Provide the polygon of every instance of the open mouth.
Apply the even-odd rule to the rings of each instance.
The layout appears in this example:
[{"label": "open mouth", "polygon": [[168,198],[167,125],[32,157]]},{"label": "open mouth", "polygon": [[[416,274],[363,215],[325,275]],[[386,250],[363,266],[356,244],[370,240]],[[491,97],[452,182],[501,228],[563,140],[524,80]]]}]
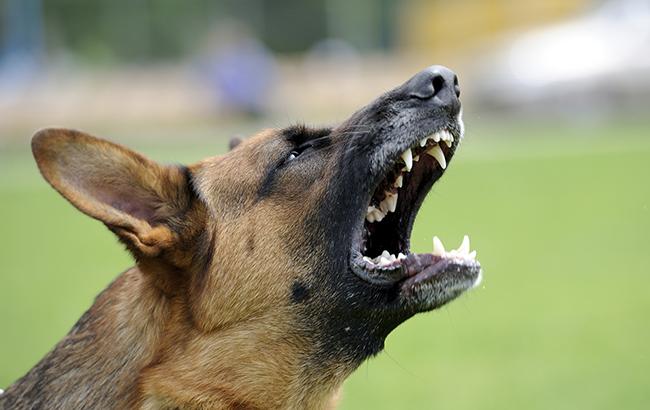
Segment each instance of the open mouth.
[{"label": "open mouth", "polygon": [[[393,163],[379,181],[370,198],[361,232],[352,252],[352,267],[355,274],[374,285],[387,286],[399,286],[402,294],[433,308],[449,301],[465,290],[480,283],[480,266],[476,259],[476,252],[470,249],[469,237],[465,236],[458,248],[447,251],[441,241],[434,235],[432,253],[413,255],[410,251],[410,235],[415,217],[424,199],[435,182],[443,175],[460,141],[462,125],[460,122],[440,129],[415,143],[392,159]],[[431,292],[436,294],[432,301]]]}]

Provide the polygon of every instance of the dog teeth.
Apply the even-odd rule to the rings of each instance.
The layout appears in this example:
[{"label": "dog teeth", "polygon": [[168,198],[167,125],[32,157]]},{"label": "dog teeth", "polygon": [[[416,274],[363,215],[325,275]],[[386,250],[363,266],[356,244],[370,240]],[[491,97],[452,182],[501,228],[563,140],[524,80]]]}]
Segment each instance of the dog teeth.
[{"label": "dog teeth", "polygon": [[[454,139],[453,135],[447,130],[440,130],[431,135],[429,138],[433,139],[436,143],[439,143],[440,141],[444,141],[448,147],[451,147],[453,143]],[[422,143],[421,141],[420,144]],[[420,145],[423,146],[425,145]]]},{"label": "dog teeth", "polygon": [[[447,168],[447,161],[439,143],[444,140],[448,147],[452,146],[454,139],[453,135],[447,130],[440,130],[418,141],[419,146],[424,148],[425,152],[436,160],[443,170]],[[369,206],[367,210],[366,218],[370,223],[382,221],[388,213],[396,211],[398,197],[397,193],[393,193],[386,191],[384,199],[376,206]],[[407,148],[400,156],[404,163],[402,170],[393,183],[394,188],[403,188],[403,173],[412,171],[414,162],[419,162],[421,155],[413,155],[412,148]],[[435,143],[427,149],[429,140],[435,141]]]},{"label": "dog teeth", "polygon": [[465,235],[463,239],[461,244],[457,250],[459,253],[464,254],[469,254],[470,248],[470,244],[468,235]]},{"label": "dog teeth", "polygon": [[387,214],[389,212],[395,212],[397,203],[398,195],[397,193],[392,193],[387,191],[383,194],[385,194],[385,198],[379,205],[380,209],[383,214]]},{"label": "dog teeth", "polygon": [[396,192],[395,194],[391,194],[387,199],[389,199],[389,211],[391,212],[395,212],[397,204],[398,196],[398,195]]},{"label": "dog teeth", "polygon": [[375,222],[375,212],[374,212],[376,208],[373,206],[369,206],[367,209],[366,221],[367,219],[368,221],[369,222]]},{"label": "dog teeth", "polygon": [[379,222],[385,217],[385,213],[373,206],[369,206],[367,209],[366,221],[367,220],[372,223],[375,222]]},{"label": "dog teeth", "polygon": [[432,254],[437,256],[446,257],[454,257],[472,260],[476,260],[476,251],[470,251],[470,242],[469,237],[465,235],[458,249],[453,249],[449,251],[445,251],[445,249],[440,239],[436,236],[433,237],[433,250]]},{"label": "dog teeth", "polygon": [[445,253],[445,249],[440,239],[436,236],[434,236],[433,239],[433,255],[439,256],[443,256]]},{"label": "dog teeth", "polygon": [[412,152],[410,148],[406,149],[401,155],[401,158],[404,160],[405,166],[406,171],[409,172],[411,171],[413,163],[413,159]]},{"label": "dog teeth", "polygon": [[395,254],[390,254],[386,249],[380,255],[374,258],[370,258],[367,256],[363,256],[363,260],[371,264],[382,266],[388,265],[394,262],[400,258],[393,255]]},{"label": "dog teeth", "polygon": [[400,260],[406,259],[406,255],[404,255],[404,254],[400,252],[401,253],[398,253],[397,259]]},{"label": "dog teeth", "polygon": [[442,168],[442,169],[446,169],[447,163],[443,152],[439,145],[435,145],[426,152],[431,156],[436,159]]},{"label": "dog teeth", "polygon": [[401,188],[403,184],[403,176],[400,174],[396,179],[394,183],[394,187]]}]

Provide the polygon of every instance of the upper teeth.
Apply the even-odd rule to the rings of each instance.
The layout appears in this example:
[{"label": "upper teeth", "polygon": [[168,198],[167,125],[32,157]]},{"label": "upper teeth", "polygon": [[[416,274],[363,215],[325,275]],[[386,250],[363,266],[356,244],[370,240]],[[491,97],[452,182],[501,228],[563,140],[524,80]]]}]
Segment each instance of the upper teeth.
[{"label": "upper teeth", "polygon": [[412,168],[413,162],[412,152],[410,148],[406,149],[401,155],[401,157],[404,161],[406,168],[406,172],[410,172]]},{"label": "upper teeth", "polygon": [[[443,140],[448,147],[452,146],[454,139],[453,135],[447,130],[440,130],[424,138],[419,141],[419,147],[426,147],[430,139],[435,142],[430,148],[426,148],[426,153],[436,160],[443,170],[447,168],[447,162],[443,151],[438,143]],[[395,212],[397,206],[398,194],[396,193],[385,192],[385,199],[380,202],[378,206],[368,206],[366,218],[369,222],[380,222],[390,212]],[[407,148],[400,156],[404,163],[401,173],[396,178],[392,186],[400,189],[403,185],[403,172],[410,172],[413,168],[413,164],[420,159],[420,155],[413,155],[412,148]]]},{"label": "upper teeth", "polygon": [[385,217],[385,213],[378,209],[373,206],[369,206],[367,210],[367,214],[366,219],[370,222],[376,222],[374,221],[380,222]]},{"label": "upper teeth", "polygon": [[431,155],[432,157],[436,159],[442,168],[442,169],[446,169],[446,160],[443,152],[439,145],[435,144],[431,149],[427,150],[427,154]]},{"label": "upper teeth", "polygon": [[433,139],[433,141],[437,143],[441,141],[441,140],[445,142],[448,147],[451,147],[454,141],[454,137],[449,131],[445,130],[440,130],[425,138],[420,141],[420,146],[422,147],[426,146],[426,140],[429,138]]},{"label": "upper teeth", "polygon": [[453,249],[449,251],[445,251],[445,249],[440,239],[436,236],[433,237],[433,250],[432,254],[437,256],[452,257],[457,257],[471,260],[475,260],[476,256],[476,251],[470,251],[470,244],[469,237],[465,235],[462,242],[458,248],[459,249]]},{"label": "upper teeth", "polygon": [[395,212],[398,197],[398,193],[385,192],[386,197],[379,205],[381,211],[385,214],[389,212]]}]

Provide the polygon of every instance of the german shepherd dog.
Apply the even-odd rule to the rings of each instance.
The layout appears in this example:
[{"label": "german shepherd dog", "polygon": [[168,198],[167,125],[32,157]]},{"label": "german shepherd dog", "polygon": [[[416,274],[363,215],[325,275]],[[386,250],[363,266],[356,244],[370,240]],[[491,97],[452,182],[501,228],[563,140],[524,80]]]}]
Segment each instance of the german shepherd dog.
[{"label": "german shepherd dog", "polygon": [[442,306],[479,282],[481,270],[466,238],[457,250],[446,251],[436,237],[432,253],[412,254],[408,243],[415,216],[431,186],[442,176],[464,135],[456,74],[442,66],[431,66],[366,106],[336,127],[316,129],[300,126],[262,131],[225,154],[187,166],[163,166],[121,146],[74,130],[48,129],[37,132],[32,141],[33,154],[44,179],[80,211],[104,223],[131,252],[137,262],[104,290],[63,340],[34,367],[0,396],[1,409],[139,408],[144,409],[319,409],[333,407],[341,383],[366,359],[381,351],[387,334],[410,316]]}]

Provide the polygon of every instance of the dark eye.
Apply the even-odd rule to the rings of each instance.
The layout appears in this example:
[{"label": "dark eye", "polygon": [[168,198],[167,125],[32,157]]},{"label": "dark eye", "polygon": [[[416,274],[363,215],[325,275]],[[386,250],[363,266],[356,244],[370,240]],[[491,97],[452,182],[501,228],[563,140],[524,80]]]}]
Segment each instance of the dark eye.
[{"label": "dark eye", "polygon": [[311,142],[307,142],[297,147],[292,150],[287,158],[287,162],[295,159],[299,156],[304,152],[310,148],[312,148],[312,146]]}]

